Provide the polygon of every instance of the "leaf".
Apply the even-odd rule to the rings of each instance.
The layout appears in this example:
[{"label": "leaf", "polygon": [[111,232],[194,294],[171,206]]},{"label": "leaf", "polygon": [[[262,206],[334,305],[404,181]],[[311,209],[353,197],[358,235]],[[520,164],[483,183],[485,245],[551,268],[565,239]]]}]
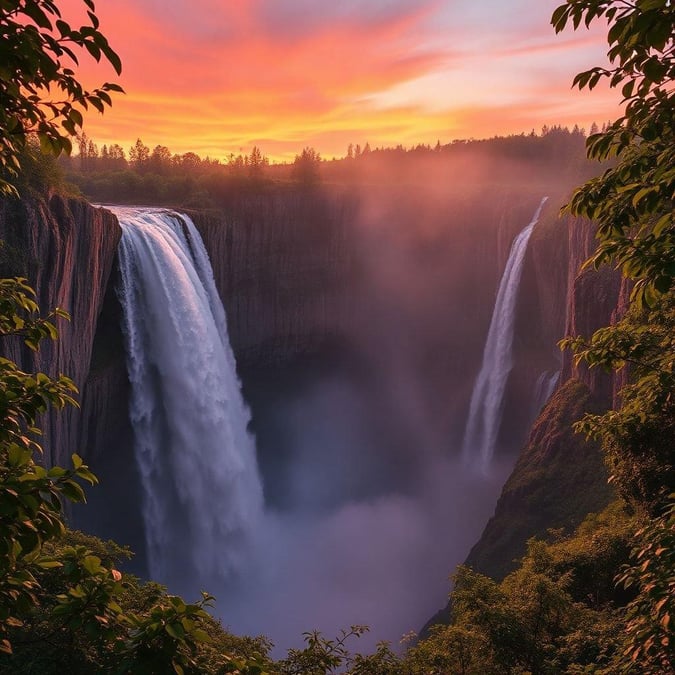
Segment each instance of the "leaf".
[{"label": "leaf", "polygon": [[173,638],[177,640],[182,640],[185,635],[184,627],[179,623],[168,623],[165,627],[166,632]]},{"label": "leaf", "polygon": [[214,642],[210,635],[201,629],[194,629],[190,634],[193,638],[199,642],[209,644]]},{"label": "leaf", "polygon": [[99,573],[101,569],[101,560],[99,557],[92,555],[86,555],[82,562],[83,567],[92,575],[95,575]]},{"label": "leaf", "polygon": [[55,560],[44,560],[37,563],[40,568],[45,569],[54,569],[63,567],[63,563],[59,561]]}]

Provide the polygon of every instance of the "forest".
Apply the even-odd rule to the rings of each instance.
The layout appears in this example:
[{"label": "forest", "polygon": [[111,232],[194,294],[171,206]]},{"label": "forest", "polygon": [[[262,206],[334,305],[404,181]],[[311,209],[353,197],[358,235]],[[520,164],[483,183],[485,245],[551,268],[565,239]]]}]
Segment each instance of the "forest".
[{"label": "forest", "polygon": [[[568,214],[595,222],[598,247],[584,266],[620,269],[629,301],[626,314],[588,337],[569,335],[559,343],[581,367],[623,373],[619,407],[570,420],[577,434],[601,447],[613,497],[606,509],[589,515],[574,531],[549,530],[547,537],[531,539],[516,567],[492,579],[463,564],[452,573],[453,587],[445,612],[402,646],[380,643],[372,654],[360,653],[359,640],[369,627],[353,625],[333,637],[308,628],[302,648],[290,649],[283,659],[272,655],[272,642],[264,636],[242,637],[231,634],[209,613],[214,599],[207,593],[191,604],[157,584],[121,571],[130,550],[67,528],[68,505],[82,503],[97,478],[73,447],[71,467],[42,466],[41,455],[43,413],[76,405],[76,388],[70,378],[23,371],[7,354],[48,349],[67,317],[61,309],[38,306],[36,293],[23,278],[0,279],[0,333],[4,344],[0,367],[0,673],[240,673],[244,675],[320,675],[339,672],[354,675],[625,673],[665,674],[674,671],[673,620],[675,589],[675,223],[674,45],[675,9],[669,0],[639,0],[633,4],[608,0],[566,0],[551,17],[555,32],[607,20],[611,68],[596,67],[575,76],[576,87],[592,89],[603,79],[623,93],[623,116],[585,134],[581,129],[547,128],[540,133],[408,148],[347,149],[345,158],[326,161],[312,148],[302,150],[292,165],[272,166],[258,148],[225,164],[189,153],[178,156],[162,145],[151,150],[140,140],[127,152],[118,145],[100,148],[82,133],[82,109],[104,110],[119,89],[114,83],[86,92],[61,60],[76,48],[108,62],[119,72],[120,60],[100,31],[93,1],[85,0],[91,25],[76,31],[60,18],[58,3],[48,0],[27,0],[0,4],[3,45],[0,56],[13,59],[0,69],[0,187],[4,205],[42,195],[79,192],[92,202],[147,203],[185,208],[214,208],[237,191],[344,185],[363,180],[395,184],[419,180],[418,158],[433,170],[459,176],[467,151],[484,155],[495,183],[507,181],[510,162],[535,157],[535,164],[563,167],[560,172],[583,181],[564,208]],[[550,414],[576,398],[572,386],[558,390],[547,406]],[[65,93],[67,102],[43,104],[40,96],[50,84]],[[78,156],[52,157],[71,150],[74,137],[80,144]]]},{"label": "forest", "polygon": [[[59,163],[66,180],[90,200],[100,203],[152,203],[186,207],[215,207],[235,192],[265,189],[272,190],[296,186],[355,185],[367,182],[388,184],[424,182],[427,173],[459,183],[467,161],[475,162],[477,158],[489,165],[495,183],[509,182],[509,167],[526,161],[544,171],[554,167],[579,181],[591,176],[595,168],[585,160],[584,145],[586,134],[581,128],[543,127],[541,132],[482,140],[456,141],[447,145],[380,148],[349,146],[344,157],[325,160],[313,148],[305,147],[291,164],[271,164],[257,146],[247,155],[231,156],[226,163],[189,153],[178,156],[162,145],[151,150],[139,139],[127,152],[118,145],[99,147],[84,134],[79,137],[79,153],[73,157],[61,156]],[[538,169],[534,168],[531,177],[536,180]]]}]

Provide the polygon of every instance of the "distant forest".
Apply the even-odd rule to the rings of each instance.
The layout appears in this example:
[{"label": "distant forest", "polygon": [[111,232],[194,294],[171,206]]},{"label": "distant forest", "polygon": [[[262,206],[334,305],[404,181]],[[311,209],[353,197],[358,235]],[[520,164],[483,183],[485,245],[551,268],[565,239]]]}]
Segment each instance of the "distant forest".
[{"label": "distant forest", "polygon": [[[307,147],[289,164],[272,164],[257,146],[248,155],[230,155],[226,162],[192,153],[173,154],[168,147],[159,144],[152,150],[139,139],[127,152],[118,144],[99,146],[85,135],[79,137],[79,154],[59,159],[67,180],[88,199],[102,203],[128,203],[198,207],[216,207],[235,192],[244,189],[276,189],[294,185],[315,186],[319,184],[417,183],[429,180],[430,175],[453,181],[467,181],[478,178],[487,183],[507,183],[514,180],[514,166],[525,171],[525,177],[519,172],[520,178],[535,180],[543,174],[552,173],[577,182],[597,173],[597,164],[590,165],[585,155],[586,132],[582,129],[555,126],[543,128],[540,134],[534,132],[482,140],[457,140],[443,146],[439,141],[435,146],[419,144],[412,147],[374,148],[351,143],[344,158],[324,160],[314,148]],[[590,134],[598,130],[594,124]]]}]

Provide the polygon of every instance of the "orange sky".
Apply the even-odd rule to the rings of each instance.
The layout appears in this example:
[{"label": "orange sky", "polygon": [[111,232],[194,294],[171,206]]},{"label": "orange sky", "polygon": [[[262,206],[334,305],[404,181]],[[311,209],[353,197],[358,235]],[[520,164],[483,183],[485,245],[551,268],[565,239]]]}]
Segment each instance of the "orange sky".
[{"label": "orange sky", "polygon": [[[117,81],[127,90],[102,117],[94,111],[86,118],[85,132],[99,144],[118,142],[126,149],[139,137],[151,148],[160,143],[179,153],[190,151],[220,159],[258,147],[273,160],[292,159],[306,144],[315,147],[324,157],[343,156],[349,143],[393,146],[525,132],[550,124],[588,125],[617,117],[616,93],[605,91],[579,93],[570,89],[572,77],[578,71],[604,62],[605,45],[603,28],[555,35],[548,22],[557,0],[196,0],[97,0],[101,28],[123,60],[123,75],[117,79],[112,70],[83,62],[82,75],[89,87],[107,80]],[[66,18],[77,23],[84,5],[81,0],[62,0],[59,4]]]}]

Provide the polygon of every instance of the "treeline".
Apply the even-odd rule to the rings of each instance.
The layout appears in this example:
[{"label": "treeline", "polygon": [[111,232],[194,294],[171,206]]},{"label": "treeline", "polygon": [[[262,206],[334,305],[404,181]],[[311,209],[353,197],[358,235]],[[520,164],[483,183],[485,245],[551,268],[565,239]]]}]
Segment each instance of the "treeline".
[{"label": "treeline", "polygon": [[151,149],[140,139],[126,151],[118,144],[100,146],[83,134],[79,139],[79,154],[69,157],[62,157],[59,162],[69,181],[79,188],[86,197],[97,202],[123,203],[179,204],[185,206],[212,206],[233,190],[241,189],[248,185],[259,185],[266,181],[265,170],[269,165],[269,159],[255,146],[248,155],[231,155],[226,163],[208,157],[203,158],[193,152],[174,155],[167,146],[158,145]]},{"label": "treeline", "polygon": [[326,160],[312,147],[305,147],[291,163],[275,164],[255,145],[249,154],[229,155],[225,162],[193,153],[175,154],[166,146],[158,145],[151,149],[140,139],[126,151],[118,144],[99,146],[84,134],[78,138],[78,154],[59,160],[68,180],[92,201],[107,203],[144,203],[186,206],[216,206],[236,191],[292,184],[312,186],[322,183],[356,183],[364,180],[384,182],[397,180],[401,173],[414,176],[421,162],[432,171],[457,167],[457,173],[461,173],[462,162],[475,159],[493,162],[495,174],[504,162],[518,162],[559,172],[572,171],[583,178],[586,162],[584,150],[586,136],[583,129],[555,126],[543,128],[540,134],[534,132],[484,140],[460,140],[447,144],[382,147],[371,149],[370,145],[349,144],[345,157]]}]

